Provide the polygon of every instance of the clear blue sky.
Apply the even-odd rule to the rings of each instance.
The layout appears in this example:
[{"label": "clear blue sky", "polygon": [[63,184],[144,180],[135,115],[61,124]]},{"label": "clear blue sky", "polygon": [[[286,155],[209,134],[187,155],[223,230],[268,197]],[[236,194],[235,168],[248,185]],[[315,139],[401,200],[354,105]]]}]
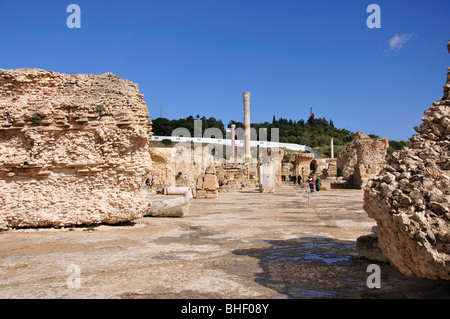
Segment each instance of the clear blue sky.
[{"label": "clear blue sky", "polygon": [[[332,119],[336,127],[377,135],[397,140],[407,139],[414,133],[413,126],[420,124],[423,111],[442,96],[450,56],[445,47],[450,37],[450,0],[381,1],[377,0],[282,0],[278,1],[250,0],[216,0],[100,1],[62,0],[46,1],[28,0],[0,1],[0,69],[39,68],[65,73],[115,73],[138,84],[148,105],[150,118],[160,117],[160,102],[163,106],[163,116],[171,119],[198,115],[220,119],[227,125],[230,120],[243,121],[242,92],[251,91],[251,122],[271,121],[273,116],[297,120],[308,119],[310,106],[317,117]],[[81,7],[81,29],[68,29],[66,7],[73,2]],[[368,29],[366,7],[373,2],[381,7],[381,29]]]}]

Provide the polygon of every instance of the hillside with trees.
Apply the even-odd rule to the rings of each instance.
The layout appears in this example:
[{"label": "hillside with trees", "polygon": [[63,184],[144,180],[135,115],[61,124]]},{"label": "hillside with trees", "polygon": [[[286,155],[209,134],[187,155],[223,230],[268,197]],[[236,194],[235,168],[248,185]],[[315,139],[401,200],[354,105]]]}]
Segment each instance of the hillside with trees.
[{"label": "hillside with trees", "polygon": [[[267,128],[267,140],[271,141],[271,128],[279,128],[279,141],[283,143],[290,143],[306,145],[318,150],[320,155],[330,156],[330,142],[332,137],[334,139],[335,151],[335,157],[338,150],[344,145],[352,140],[355,133],[345,129],[340,129],[335,127],[332,120],[327,120],[324,118],[315,118],[312,116],[305,122],[302,118],[298,121],[290,119],[278,118],[277,120],[274,115],[272,122],[252,123],[251,125],[258,133],[260,128]],[[196,117],[190,116],[184,119],[171,120],[161,117],[153,120],[153,134],[157,136],[171,136],[174,129],[182,127],[188,129],[191,135],[194,136],[194,119],[202,120],[202,129],[217,128],[222,131],[223,137],[225,137],[225,126],[221,119],[218,120],[213,117],[207,118],[197,115]],[[402,148],[406,145],[404,141],[390,141],[390,147],[388,152]],[[230,127],[232,123],[238,127],[244,128],[243,122],[230,121],[226,127]],[[376,138],[379,137],[369,133],[369,137]]]}]

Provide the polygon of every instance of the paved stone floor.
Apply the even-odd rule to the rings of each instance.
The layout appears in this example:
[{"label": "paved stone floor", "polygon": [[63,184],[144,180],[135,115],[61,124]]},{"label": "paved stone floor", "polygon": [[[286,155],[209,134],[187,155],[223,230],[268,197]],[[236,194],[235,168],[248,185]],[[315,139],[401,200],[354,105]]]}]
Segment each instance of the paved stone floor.
[{"label": "paved stone floor", "polygon": [[375,224],[362,209],[362,190],[335,190],[313,194],[309,206],[305,189],[286,183],[273,194],[261,194],[255,191],[239,191],[232,193],[221,193],[217,199],[191,200],[189,215],[182,218],[143,218],[126,225],[51,229],[25,229],[0,232],[0,298],[248,298],[252,299],[269,298],[450,298],[450,286],[449,282],[407,278],[388,264],[379,263],[381,271],[381,289],[369,289],[366,284],[367,266],[373,262],[358,258],[355,248],[356,237],[370,233]]}]

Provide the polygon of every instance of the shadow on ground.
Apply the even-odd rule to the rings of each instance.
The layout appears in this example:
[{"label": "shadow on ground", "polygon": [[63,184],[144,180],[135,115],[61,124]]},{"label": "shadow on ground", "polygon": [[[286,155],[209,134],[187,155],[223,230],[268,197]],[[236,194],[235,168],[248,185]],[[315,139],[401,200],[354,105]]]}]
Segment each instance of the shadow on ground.
[{"label": "shadow on ground", "polygon": [[[395,268],[389,264],[361,259],[357,255],[355,242],[337,240],[328,238],[310,237],[298,239],[267,241],[271,246],[266,248],[237,250],[232,252],[236,255],[258,258],[262,272],[256,274],[255,281],[259,284],[274,290],[288,298],[381,298],[450,298],[450,283],[446,281],[441,281],[413,278],[409,278],[403,275]],[[367,280],[372,273],[367,271],[367,266],[374,263],[379,264],[381,272],[381,288],[367,288]]]}]

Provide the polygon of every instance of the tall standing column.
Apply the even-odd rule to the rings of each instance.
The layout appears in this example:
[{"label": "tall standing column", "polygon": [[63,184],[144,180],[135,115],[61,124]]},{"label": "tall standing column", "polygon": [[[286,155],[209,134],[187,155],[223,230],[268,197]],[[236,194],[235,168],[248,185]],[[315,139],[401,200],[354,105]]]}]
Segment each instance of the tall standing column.
[{"label": "tall standing column", "polygon": [[231,127],[231,143],[232,149],[231,154],[232,162],[235,163],[236,152],[235,151],[235,129],[236,125],[234,124],[232,124]]},{"label": "tall standing column", "polygon": [[331,158],[334,158],[334,140],[335,139],[331,138]]},{"label": "tall standing column", "polygon": [[251,158],[250,137],[251,139],[250,122],[250,92],[244,92],[243,94],[244,106],[244,138],[245,162],[250,162]]}]

